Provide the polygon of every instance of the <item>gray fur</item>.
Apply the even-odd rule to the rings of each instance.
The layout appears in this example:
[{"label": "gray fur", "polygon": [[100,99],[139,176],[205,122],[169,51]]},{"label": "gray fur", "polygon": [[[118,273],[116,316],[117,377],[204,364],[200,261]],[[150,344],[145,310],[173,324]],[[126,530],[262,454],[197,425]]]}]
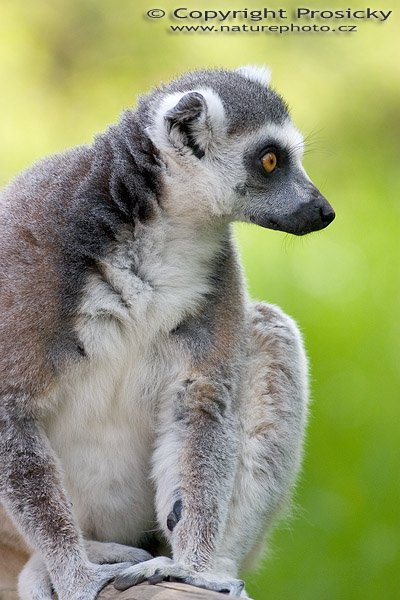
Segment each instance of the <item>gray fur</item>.
[{"label": "gray fur", "polygon": [[221,70],[217,72],[212,70],[205,70],[186,74],[178,79],[156,90],[139,103],[139,115],[145,122],[151,120],[152,112],[166,94],[178,92],[187,92],[200,87],[208,87],[215,91],[221,99],[227,114],[229,124],[228,131],[229,135],[237,135],[257,129],[265,123],[266,118],[271,122],[281,125],[288,116],[288,107],[282,98],[269,87],[264,86],[245,78],[238,72]]},{"label": "gray fur", "polygon": [[[245,595],[238,571],[249,559],[287,501],[300,464],[307,400],[307,365],[300,335],[293,321],[276,308],[249,302],[230,228],[232,220],[245,220],[300,235],[326,226],[335,214],[301,168],[299,134],[290,123],[286,105],[273,90],[242,72],[204,71],[187,75],[141,99],[137,111],[125,111],[119,123],[97,137],[91,146],[78,148],[38,163],[11,182],[0,195],[0,496],[4,507],[29,547],[35,552],[21,575],[19,587],[22,600],[50,600],[52,586],[61,600],[93,600],[103,585],[116,576],[119,589],[144,580],[177,579],[214,590]],[[273,147],[280,162],[276,173],[267,175],[261,167],[260,152]],[[145,550],[171,556],[142,562],[151,557]]]}]

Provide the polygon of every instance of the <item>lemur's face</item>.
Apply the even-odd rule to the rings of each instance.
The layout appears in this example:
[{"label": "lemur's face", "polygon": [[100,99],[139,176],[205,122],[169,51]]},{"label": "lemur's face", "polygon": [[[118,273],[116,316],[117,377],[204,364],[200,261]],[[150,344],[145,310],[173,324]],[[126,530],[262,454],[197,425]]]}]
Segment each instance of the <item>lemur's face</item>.
[{"label": "lemur's face", "polygon": [[245,66],[237,71],[211,71],[190,74],[157,93],[150,134],[166,164],[166,187],[171,190],[171,211],[206,218],[210,216],[252,222],[265,227],[299,235],[325,228],[336,217],[333,209],[307,176],[301,163],[303,144],[302,136],[291,122],[286,105],[278,95],[269,88],[267,71]]}]

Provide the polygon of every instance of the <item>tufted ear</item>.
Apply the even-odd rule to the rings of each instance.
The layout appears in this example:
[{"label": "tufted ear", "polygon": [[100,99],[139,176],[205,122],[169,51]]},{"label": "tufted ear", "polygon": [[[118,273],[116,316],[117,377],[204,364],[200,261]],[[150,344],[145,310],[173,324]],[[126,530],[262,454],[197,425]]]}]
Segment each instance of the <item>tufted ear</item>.
[{"label": "tufted ear", "polygon": [[165,98],[157,112],[154,132],[157,140],[165,145],[171,146],[182,154],[192,154],[198,159],[202,159],[207,153],[211,153],[215,144],[224,136],[226,127],[224,110],[219,96],[210,89],[205,88],[184,93],[171,94]]},{"label": "tufted ear", "polygon": [[193,91],[184,95],[175,106],[167,111],[164,117],[168,134],[174,146],[184,145],[191,149],[194,155],[200,159],[204,157],[205,153],[205,149],[201,139],[204,135],[205,130],[209,129],[208,118],[207,104],[203,95],[198,92]]},{"label": "tufted ear", "polygon": [[251,65],[245,65],[235,70],[238,72],[244,77],[261,85],[267,87],[269,86],[271,77],[271,70],[263,66]]}]

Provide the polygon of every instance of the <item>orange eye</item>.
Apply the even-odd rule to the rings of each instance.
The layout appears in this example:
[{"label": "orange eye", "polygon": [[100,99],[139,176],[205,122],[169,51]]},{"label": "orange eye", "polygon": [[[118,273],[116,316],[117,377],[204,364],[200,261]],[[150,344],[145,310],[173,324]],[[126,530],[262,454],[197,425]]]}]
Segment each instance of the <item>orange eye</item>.
[{"label": "orange eye", "polygon": [[262,157],[261,161],[264,169],[267,173],[271,173],[276,169],[277,165],[277,157],[275,153],[273,152],[268,152]]}]

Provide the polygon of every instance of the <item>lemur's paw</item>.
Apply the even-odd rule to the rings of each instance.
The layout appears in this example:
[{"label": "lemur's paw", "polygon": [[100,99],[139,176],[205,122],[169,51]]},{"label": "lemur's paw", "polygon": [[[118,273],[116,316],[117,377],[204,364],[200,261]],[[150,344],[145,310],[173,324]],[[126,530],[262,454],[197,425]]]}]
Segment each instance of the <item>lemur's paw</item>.
[{"label": "lemur's paw", "polygon": [[159,583],[162,581],[177,581],[213,591],[220,592],[233,596],[240,596],[244,588],[244,581],[217,575],[213,573],[203,572],[199,573],[166,557],[158,557],[149,561],[130,567],[116,577],[114,585],[119,590],[123,590],[147,580],[151,584]]},{"label": "lemur's paw", "polygon": [[57,596],[59,600],[95,600],[99,592],[117,576],[126,570],[132,563],[123,562],[125,563],[96,565],[92,564],[83,571],[79,573],[79,578],[75,578],[62,583],[66,586],[56,586]]},{"label": "lemur's paw", "polygon": [[[117,544],[104,544],[95,542],[87,544],[88,554],[91,554],[91,562],[81,566],[76,572],[71,572],[61,577],[56,588],[59,600],[96,600],[99,591],[118,575],[134,564],[152,557],[143,550]],[[53,587],[49,573],[43,560],[39,554],[34,553],[19,575],[18,587],[19,599],[24,600],[53,600]],[[106,559],[108,563],[118,563],[116,564],[95,564],[95,550],[97,550],[97,558],[100,558],[100,550],[102,560]]]},{"label": "lemur's paw", "polygon": [[132,565],[153,559],[152,555],[140,548],[132,547],[115,543],[102,542],[87,540],[85,544],[86,551],[90,561],[99,564],[109,563],[110,564],[126,562],[131,563]]}]

